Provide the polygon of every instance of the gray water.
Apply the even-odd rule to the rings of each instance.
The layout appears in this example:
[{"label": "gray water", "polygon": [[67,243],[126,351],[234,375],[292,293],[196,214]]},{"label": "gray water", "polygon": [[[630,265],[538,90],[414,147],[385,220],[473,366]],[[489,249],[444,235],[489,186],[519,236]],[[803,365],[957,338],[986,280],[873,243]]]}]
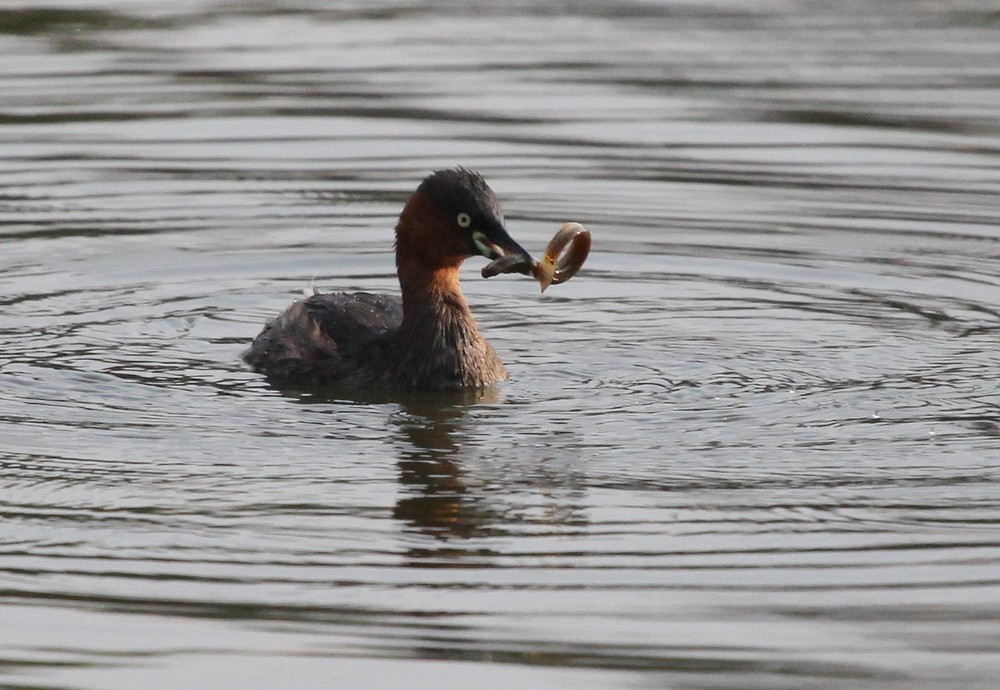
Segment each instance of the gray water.
[{"label": "gray water", "polygon": [[[0,682],[10,688],[646,687],[667,688],[996,688],[1000,674],[1000,401],[996,349],[1000,312],[1000,9],[992,0],[844,2],[361,2],[59,2],[36,9],[0,8]],[[396,291],[391,230],[403,202],[429,170],[461,164],[483,172],[502,200],[512,236],[536,253],[568,219],[590,227],[595,249],[581,274],[543,294],[524,277],[480,278],[481,259],[466,263],[463,285],[483,330],[507,364],[512,379],[482,394],[348,399],[272,388],[238,358],[264,322],[309,289]]]}]

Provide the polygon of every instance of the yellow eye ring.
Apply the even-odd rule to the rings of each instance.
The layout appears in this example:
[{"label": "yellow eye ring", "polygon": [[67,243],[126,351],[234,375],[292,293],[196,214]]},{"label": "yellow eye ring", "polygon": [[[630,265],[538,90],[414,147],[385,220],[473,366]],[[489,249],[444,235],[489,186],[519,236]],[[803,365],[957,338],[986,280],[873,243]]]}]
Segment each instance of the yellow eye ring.
[{"label": "yellow eye ring", "polygon": [[470,215],[466,213],[462,212],[457,215],[456,221],[459,227],[464,228],[470,227],[472,220]]}]

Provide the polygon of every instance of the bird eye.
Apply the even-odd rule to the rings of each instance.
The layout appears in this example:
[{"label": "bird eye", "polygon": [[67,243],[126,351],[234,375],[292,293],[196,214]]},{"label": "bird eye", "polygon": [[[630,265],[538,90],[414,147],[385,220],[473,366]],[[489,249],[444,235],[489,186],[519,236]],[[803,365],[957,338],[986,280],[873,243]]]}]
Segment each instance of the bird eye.
[{"label": "bird eye", "polygon": [[457,215],[456,221],[460,228],[466,228],[470,227],[472,220],[469,214],[462,212]]}]

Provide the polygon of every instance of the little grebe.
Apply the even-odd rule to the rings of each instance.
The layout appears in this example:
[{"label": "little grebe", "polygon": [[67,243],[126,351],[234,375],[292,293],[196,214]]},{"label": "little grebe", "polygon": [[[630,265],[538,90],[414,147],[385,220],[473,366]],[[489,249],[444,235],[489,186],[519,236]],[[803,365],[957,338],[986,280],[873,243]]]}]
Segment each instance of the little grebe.
[{"label": "little grebe", "polygon": [[399,389],[481,388],[508,377],[504,365],[480,332],[459,286],[459,267],[465,259],[478,254],[494,260],[505,257],[505,272],[531,273],[532,259],[507,233],[496,195],[479,174],[461,168],[436,172],[425,179],[405,205],[396,226],[396,262],[402,297],[365,293],[318,294],[295,303],[262,330],[243,357],[251,365],[277,383]]}]

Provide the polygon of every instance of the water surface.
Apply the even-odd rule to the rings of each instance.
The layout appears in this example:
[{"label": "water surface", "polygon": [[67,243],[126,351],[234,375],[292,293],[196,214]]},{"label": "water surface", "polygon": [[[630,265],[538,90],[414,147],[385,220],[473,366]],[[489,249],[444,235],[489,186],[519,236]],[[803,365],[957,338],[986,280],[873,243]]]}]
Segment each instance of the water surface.
[{"label": "water surface", "polygon": [[[592,2],[555,5],[386,2],[331,9],[324,3],[71,3],[0,11],[0,589],[0,685],[25,688],[352,687],[991,688],[1000,673],[1000,409],[995,360],[1000,301],[1000,19],[992,2]],[[583,273],[543,294],[521,277],[479,278],[482,261],[469,260],[463,286],[484,331],[508,365],[512,380],[481,394],[361,398],[273,389],[238,358],[263,323],[308,289],[395,291],[391,230],[404,200],[429,170],[460,164],[482,171],[502,199],[512,236],[536,252],[566,219],[589,226],[596,246]]]}]

